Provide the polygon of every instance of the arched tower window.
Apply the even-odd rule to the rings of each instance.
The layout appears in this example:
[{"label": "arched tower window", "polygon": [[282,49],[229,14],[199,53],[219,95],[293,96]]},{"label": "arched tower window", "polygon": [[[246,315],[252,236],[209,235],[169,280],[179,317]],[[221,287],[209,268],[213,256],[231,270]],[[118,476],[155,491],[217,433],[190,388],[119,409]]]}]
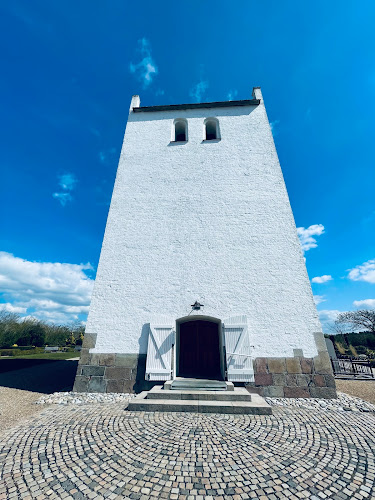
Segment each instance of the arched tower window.
[{"label": "arched tower window", "polygon": [[187,132],[187,121],[183,119],[176,119],[174,123],[174,132],[173,141],[176,142],[186,142],[188,137]]},{"label": "arched tower window", "polygon": [[220,139],[219,124],[218,120],[214,118],[209,118],[204,121],[205,128],[205,140],[209,141],[210,140],[215,140]]}]

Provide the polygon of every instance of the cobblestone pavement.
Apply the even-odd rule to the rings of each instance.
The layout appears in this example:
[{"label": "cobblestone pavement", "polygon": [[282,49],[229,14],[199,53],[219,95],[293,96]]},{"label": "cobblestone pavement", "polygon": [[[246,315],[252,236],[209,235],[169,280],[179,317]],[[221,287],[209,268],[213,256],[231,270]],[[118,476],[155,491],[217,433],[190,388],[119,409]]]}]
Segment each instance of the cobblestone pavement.
[{"label": "cobblestone pavement", "polygon": [[270,499],[333,498],[338,500],[349,499],[375,498],[375,415],[370,413],[327,411],[273,407],[273,416],[255,416],[179,413],[136,413],[124,411],[124,403],[98,404],[99,405],[48,407],[24,425],[2,432],[0,439],[0,461],[2,473],[0,480],[0,499],[27,498],[89,499],[114,498],[148,499],[153,498],[188,499],[242,499],[251,498]]}]

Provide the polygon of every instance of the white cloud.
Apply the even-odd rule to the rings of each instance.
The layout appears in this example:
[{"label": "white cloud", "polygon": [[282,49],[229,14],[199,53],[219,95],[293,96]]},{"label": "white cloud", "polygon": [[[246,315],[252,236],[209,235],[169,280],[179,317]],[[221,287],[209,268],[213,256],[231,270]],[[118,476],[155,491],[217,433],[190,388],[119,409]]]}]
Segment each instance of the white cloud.
[{"label": "white cloud", "polygon": [[6,252],[0,252],[0,288],[4,298],[13,308],[18,308],[18,313],[31,315],[39,319],[50,320],[56,322],[63,322],[76,321],[80,315],[86,315],[89,307],[94,280],[86,274],[93,270],[90,264],[78,264],[39,262],[28,261],[14,256]]},{"label": "white cloud", "polygon": [[59,177],[59,183],[60,187],[64,190],[71,191],[75,186],[77,182],[77,180],[74,174],[68,173],[60,176]]},{"label": "white cloud", "polygon": [[151,49],[149,41],[145,38],[141,38],[143,39],[138,40],[138,51],[142,57],[141,61],[135,64],[131,62],[129,68],[131,73],[135,74],[138,79],[143,82],[144,88],[151,84],[153,77],[158,73],[158,69],[151,55]]},{"label": "white cloud", "polygon": [[315,304],[317,305],[325,301],[326,301],[325,296],[321,295],[315,295],[313,296]]},{"label": "white cloud", "polygon": [[116,148],[112,147],[105,150],[100,151],[99,154],[99,159],[101,163],[108,164],[113,163],[113,162],[116,158]]},{"label": "white cloud", "polygon": [[238,92],[235,88],[234,90],[230,90],[227,95],[227,100],[235,100],[238,94]]},{"label": "white cloud", "polygon": [[68,203],[67,202],[72,200],[72,197],[70,193],[68,192],[54,192],[52,196],[59,201],[62,206],[64,206]]},{"label": "white cloud", "polygon": [[357,266],[349,271],[348,276],[350,280],[355,281],[364,281],[370,283],[375,283],[375,258]]},{"label": "white cloud", "polygon": [[271,131],[274,137],[275,136],[277,135],[277,126],[280,122],[280,120],[275,120],[271,122],[270,121],[270,125]]},{"label": "white cloud", "polygon": [[323,276],[318,276],[311,279],[312,283],[315,283],[322,284],[332,280],[333,279],[331,275],[321,275]]},{"label": "white cloud", "polygon": [[362,300],[354,301],[353,304],[356,307],[362,309],[375,309],[375,299],[366,299]]},{"label": "white cloud", "polygon": [[53,193],[52,196],[59,201],[62,206],[65,206],[68,202],[72,200],[73,198],[70,192],[74,189],[77,183],[77,180],[74,174],[68,173],[58,176],[59,182],[60,187],[63,191]]},{"label": "white cloud", "polygon": [[297,228],[297,232],[300,239],[301,245],[303,251],[307,251],[312,248],[316,248],[317,246],[316,238],[313,236],[319,236],[324,233],[324,226],[321,224],[317,224],[307,227],[309,228],[299,227]]},{"label": "white cloud", "polygon": [[334,322],[337,318],[337,316],[343,311],[335,310],[320,310],[322,311],[318,311],[320,322],[321,322],[323,331],[328,333],[331,331],[330,327]]},{"label": "white cloud", "polygon": [[193,86],[189,93],[190,97],[191,97],[197,102],[202,102],[203,96],[209,86],[208,81],[205,81],[201,80],[200,82]]},{"label": "white cloud", "polygon": [[6,312],[22,314],[26,313],[26,308],[24,307],[20,307],[14,306],[10,303],[0,303],[0,311],[6,311]]}]

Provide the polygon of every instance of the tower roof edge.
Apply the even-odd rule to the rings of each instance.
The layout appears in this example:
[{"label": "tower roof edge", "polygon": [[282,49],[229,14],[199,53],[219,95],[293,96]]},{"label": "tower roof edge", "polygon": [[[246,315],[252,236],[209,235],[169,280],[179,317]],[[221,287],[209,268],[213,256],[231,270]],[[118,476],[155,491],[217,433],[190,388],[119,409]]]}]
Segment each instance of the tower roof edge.
[{"label": "tower roof edge", "polygon": [[137,107],[133,107],[133,112],[146,112],[169,111],[183,109],[213,108],[224,107],[249,106],[256,106],[260,104],[260,99],[249,99],[247,100],[221,101],[215,102],[192,103],[188,104],[180,104],[164,105]]}]

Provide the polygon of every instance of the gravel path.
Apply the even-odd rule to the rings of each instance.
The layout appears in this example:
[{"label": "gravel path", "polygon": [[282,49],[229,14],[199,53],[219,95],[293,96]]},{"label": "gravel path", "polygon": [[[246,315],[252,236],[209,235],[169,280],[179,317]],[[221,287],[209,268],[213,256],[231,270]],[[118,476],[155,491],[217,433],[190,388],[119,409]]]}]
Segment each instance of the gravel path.
[{"label": "gravel path", "polygon": [[10,428],[21,422],[31,416],[41,411],[42,406],[35,404],[43,395],[72,388],[77,366],[77,361],[65,360],[36,365],[26,368],[0,373],[0,432]]},{"label": "gravel path", "polygon": [[336,386],[338,391],[360,398],[371,403],[375,404],[375,380],[362,381],[358,380],[336,380]]},{"label": "gravel path", "polygon": [[0,387],[0,430],[2,431],[11,428],[31,416],[41,411],[41,407],[35,404],[38,399],[42,396],[42,393],[32,392],[11,388]]}]

